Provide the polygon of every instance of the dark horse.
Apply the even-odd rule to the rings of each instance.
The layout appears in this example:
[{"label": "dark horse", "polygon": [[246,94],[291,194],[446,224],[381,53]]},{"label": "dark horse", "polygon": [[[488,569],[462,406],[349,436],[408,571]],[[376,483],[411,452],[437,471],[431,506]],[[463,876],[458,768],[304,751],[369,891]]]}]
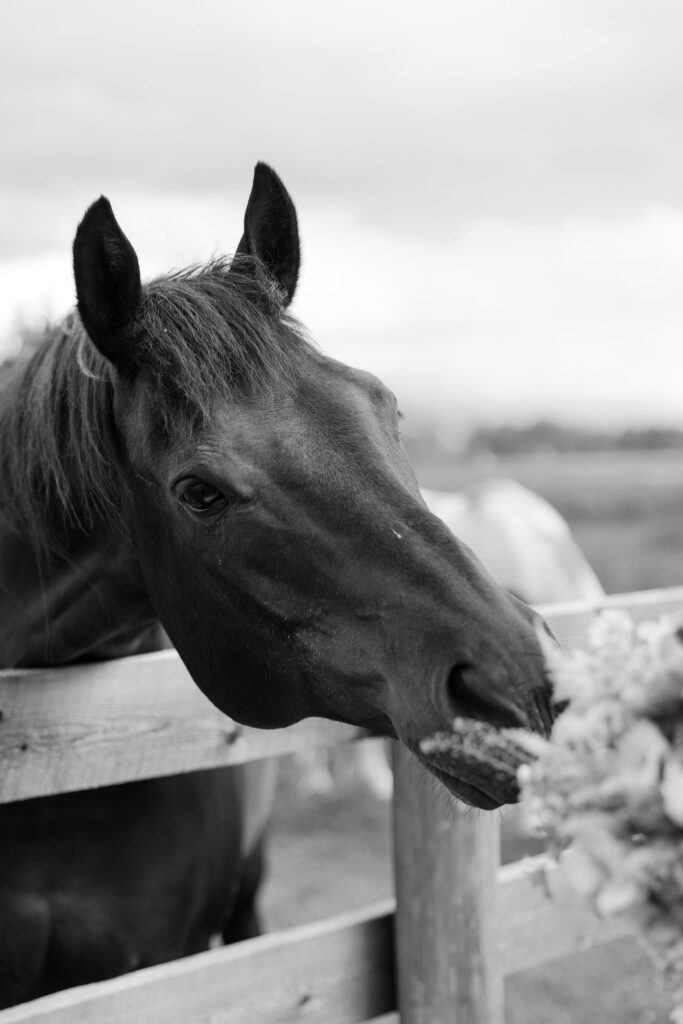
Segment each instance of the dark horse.
[{"label": "dark horse", "polygon": [[[548,692],[531,609],[502,592],[474,557],[426,507],[400,442],[395,398],[378,379],[321,355],[286,311],[300,273],[296,211],[277,175],[259,163],[236,256],[141,285],[137,257],[103,197],[88,210],[74,238],[74,266],[79,311],[48,331],[6,372],[0,411],[0,655],[2,666],[57,665],[154,649],[162,624],[199,687],[219,708],[245,725],[280,728],[311,714],[353,723],[399,739],[417,754],[420,739],[447,726],[456,713],[502,725],[549,726]],[[260,870],[260,825],[248,824],[251,797],[246,773],[217,771],[6,805],[0,812],[0,998],[4,1004],[204,948],[214,931],[232,939],[254,932],[253,897]],[[513,792],[483,771],[454,763],[450,773],[431,767],[452,793],[473,805],[490,809],[514,798]]]}]

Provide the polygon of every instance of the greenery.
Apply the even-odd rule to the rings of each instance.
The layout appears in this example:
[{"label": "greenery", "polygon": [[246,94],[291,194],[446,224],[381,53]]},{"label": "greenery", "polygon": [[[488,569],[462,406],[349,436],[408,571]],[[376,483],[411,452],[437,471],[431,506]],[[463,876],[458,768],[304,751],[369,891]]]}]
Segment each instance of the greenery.
[{"label": "greenery", "polygon": [[683,429],[653,426],[618,430],[587,428],[540,419],[534,423],[521,425],[506,424],[477,427],[464,442],[462,438],[443,429],[407,424],[404,433],[404,442],[414,462],[418,464],[426,458],[448,458],[455,451],[461,452],[464,457],[477,456],[486,453],[503,456],[548,452],[562,453],[577,452],[628,452],[683,451]]},{"label": "greenery", "polygon": [[518,426],[507,425],[481,428],[474,431],[466,445],[466,454],[473,455],[485,452],[503,455],[548,451],[559,452],[630,451],[683,450],[683,430],[672,428],[631,428],[621,431],[596,430],[564,425],[549,421],[542,420],[530,425]]}]

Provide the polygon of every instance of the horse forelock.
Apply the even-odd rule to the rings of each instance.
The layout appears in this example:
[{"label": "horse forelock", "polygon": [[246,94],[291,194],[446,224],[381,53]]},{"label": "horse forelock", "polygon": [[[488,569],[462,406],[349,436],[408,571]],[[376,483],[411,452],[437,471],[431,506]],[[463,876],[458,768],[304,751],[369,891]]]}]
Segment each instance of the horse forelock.
[{"label": "horse forelock", "polygon": [[[89,340],[76,311],[41,332],[25,332],[19,357],[3,365],[0,387],[0,512],[8,524],[32,539],[37,548],[50,548],[55,543],[60,523],[69,523],[87,532],[120,526],[126,488],[121,471],[121,450],[114,412],[114,370]],[[221,395],[240,396],[287,385],[310,346],[299,323],[285,312],[280,292],[248,257],[237,257],[230,266],[225,258],[160,277],[146,285],[133,333],[137,365],[136,383],[155,429],[149,444],[172,443],[208,421]]]},{"label": "horse forelock", "polygon": [[299,356],[310,348],[301,325],[286,313],[280,289],[261,271],[259,263],[250,257],[238,256],[230,264],[222,258],[200,267],[194,267],[155,279],[146,286],[141,310],[135,322],[140,342],[137,357],[141,368],[148,370],[154,396],[170,403],[172,413],[177,414],[179,406],[204,419],[210,416],[218,388],[243,395],[291,380],[299,363]]}]

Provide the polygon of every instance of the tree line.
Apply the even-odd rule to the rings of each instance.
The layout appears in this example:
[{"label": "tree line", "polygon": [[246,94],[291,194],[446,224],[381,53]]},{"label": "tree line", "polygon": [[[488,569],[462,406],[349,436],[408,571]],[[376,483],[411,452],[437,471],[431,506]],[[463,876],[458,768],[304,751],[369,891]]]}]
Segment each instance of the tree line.
[{"label": "tree line", "polygon": [[487,452],[498,455],[507,455],[546,451],[563,452],[656,450],[683,449],[683,430],[671,427],[649,427],[615,430],[597,429],[568,426],[545,420],[540,420],[533,424],[521,426],[505,425],[477,428],[470,436],[465,449],[466,453],[472,455]]}]

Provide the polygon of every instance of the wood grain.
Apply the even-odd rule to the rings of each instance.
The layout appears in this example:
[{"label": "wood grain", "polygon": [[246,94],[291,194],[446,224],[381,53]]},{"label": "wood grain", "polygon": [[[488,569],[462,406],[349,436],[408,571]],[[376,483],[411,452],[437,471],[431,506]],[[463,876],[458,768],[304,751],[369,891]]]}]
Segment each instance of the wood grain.
[{"label": "wood grain", "polygon": [[528,858],[522,861],[504,866],[498,871],[498,905],[500,940],[499,952],[503,974],[507,975],[538,966],[553,960],[612,941],[632,933],[632,926],[620,919],[602,920],[577,896],[563,870],[558,867],[540,868],[542,858]]},{"label": "wood grain", "polygon": [[289,753],[297,749],[334,745],[365,734],[360,729],[312,718],[288,729],[266,731],[242,727],[225,716],[199,692],[174,650],[92,665],[81,665],[46,671],[0,672],[0,802],[89,788],[143,778],[229,765]]},{"label": "wood grain", "polygon": [[[397,1021],[392,930],[395,906],[390,900],[359,911],[141,971],[108,981],[63,992],[0,1012],[0,1024],[115,1024],[138,1019],[146,1024],[312,1024],[359,1024],[382,1015],[381,1024]],[[497,914],[485,949],[499,975],[508,975],[628,935],[631,928],[621,922],[602,922],[577,900],[561,867],[543,871],[544,883],[539,882],[539,858],[532,858],[497,870]],[[461,955],[457,939],[436,970],[447,970],[445,998],[434,989],[439,980],[433,964],[424,963],[444,934],[418,931],[399,939],[402,950],[397,960],[404,971],[418,968],[417,980],[403,975],[398,986],[404,998],[416,999],[416,1006],[404,1006],[401,1023],[454,1021],[477,1024],[477,1016],[466,1017],[472,998],[472,981],[465,976],[473,954],[470,945],[456,973],[468,994],[464,1002],[454,994],[451,957]],[[422,875],[410,881],[408,915],[398,915],[405,929],[443,924],[432,914],[415,919],[415,906],[430,896],[432,887]],[[439,893],[438,906],[446,922],[446,943],[454,921],[463,923],[464,901],[449,891]],[[481,1017],[481,999],[474,991],[475,1012],[489,1024],[497,1017]],[[482,835],[468,836],[469,850],[479,846]],[[480,961],[475,958],[475,974],[484,982]],[[468,933],[460,927],[461,942],[466,942]],[[479,829],[472,818],[466,825]]]},{"label": "wood grain", "polygon": [[266,936],[136,972],[115,979],[61,992],[0,1012],[0,1024],[121,1024],[124,1020],[144,1024],[342,1024],[357,1024],[395,1009],[391,902],[283,932]]},{"label": "wood grain", "polygon": [[396,938],[399,1009],[402,1024],[503,1024],[503,978],[497,953],[496,904],[496,870],[499,854],[498,816],[474,813],[451,800],[403,748],[398,747],[395,760],[394,847],[397,895]]}]

